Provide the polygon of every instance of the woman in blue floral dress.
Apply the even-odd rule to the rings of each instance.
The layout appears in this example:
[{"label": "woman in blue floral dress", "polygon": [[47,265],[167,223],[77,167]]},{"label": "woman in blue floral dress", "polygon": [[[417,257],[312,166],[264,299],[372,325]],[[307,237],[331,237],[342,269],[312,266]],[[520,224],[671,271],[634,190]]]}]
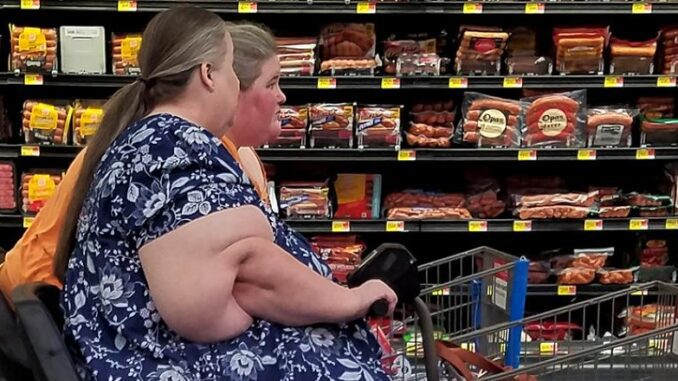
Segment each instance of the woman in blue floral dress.
[{"label": "woman in blue floral dress", "polygon": [[[194,8],[180,8],[161,13],[147,26],[140,58],[143,78],[119,91],[110,101],[97,138],[88,148],[81,180],[76,187],[83,195],[70,206],[63,238],[57,252],[56,275],[65,275],[62,305],[65,315],[65,337],[83,379],[110,380],[389,380],[381,366],[377,343],[360,318],[372,302],[384,297],[395,304],[393,292],[378,281],[351,292],[331,283],[329,268],[312,250],[307,241],[275,216],[262,201],[238,163],[217,137],[226,134],[234,114],[237,88],[231,65],[230,38],[221,20],[211,13]],[[211,269],[201,262],[214,259],[200,250],[217,242],[214,237],[236,235],[254,230],[258,222],[265,221],[271,240],[246,237],[222,250],[226,253],[246,241],[236,277],[228,295],[216,293],[209,285],[220,280],[202,275]],[[250,218],[240,224],[208,225],[222,215],[243,210],[265,216],[260,220]],[[213,316],[225,299],[233,316]],[[193,37],[171,32],[178,24],[195,33]],[[291,284],[272,285],[267,283],[284,276]],[[183,241],[176,239],[187,232],[200,235]],[[233,268],[224,266],[224,279]],[[203,227],[223,227],[223,232]],[[217,250],[213,264],[220,264]],[[264,302],[250,298],[259,294]],[[280,289],[288,294],[275,294]]]}]

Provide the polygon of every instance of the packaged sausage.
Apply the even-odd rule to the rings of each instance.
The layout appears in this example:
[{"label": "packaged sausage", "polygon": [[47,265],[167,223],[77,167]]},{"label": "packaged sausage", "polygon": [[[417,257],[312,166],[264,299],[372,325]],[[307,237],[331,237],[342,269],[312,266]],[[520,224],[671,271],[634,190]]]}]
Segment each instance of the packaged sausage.
[{"label": "packaged sausage", "polygon": [[433,127],[440,127],[453,128],[455,116],[454,112],[448,111],[437,112],[435,111],[423,111],[419,112],[413,112],[409,114],[413,124],[422,124],[427,125]]},{"label": "packaged sausage", "polygon": [[465,196],[460,193],[450,193],[428,192],[420,190],[404,190],[406,191],[390,193],[384,200],[384,209],[389,209],[399,207],[414,207],[429,208],[444,207],[459,208],[465,206]]},{"label": "packaged sausage", "polygon": [[635,275],[633,274],[638,270],[637,266],[636,268],[624,269],[601,269],[597,270],[598,277],[598,281],[602,284],[617,284],[619,285],[630,284],[634,282]]},{"label": "packaged sausage", "polygon": [[642,147],[661,147],[678,146],[678,118],[655,118],[641,117],[641,134],[640,143]]},{"label": "packaged sausage", "polygon": [[375,174],[338,174],[334,185],[337,202],[337,208],[334,218],[359,219],[378,219],[380,216],[381,192],[382,180],[381,175]]},{"label": "packaged sausage", "polygon": [[548,262],[540,262],[530,261],[528,269],[528,284],[537,284],[544,283],[551,275],[551,271]]},{"label": "packaged sausage", "polygon": [[16,181],[16,170],[13,162],[5,161],[0,161],[0,211],[7,213],[16,211],[17,207],[17,203],[16,192],[17,188]]},{"label": "packaged sausage", "polygon": [[94,135],[99,127],[103,118],[104,110],[103,108],[105,101],[101,100],[77,100],[74,105],[73,128],[73,144],[79,146],[84,146]]},{"label": "packaged sausage", "polygon": [[455,59],[455,67],[458,74],[465,75],[499,75],[501,72],[501,61],[509,37],[509,33],[503,31],[499,28],[492,28],[461,25],[459,32],[459,44]]},{"label": "packaged sausage", "polygon": [[524,325],[523,329],[530,338],[535,341],[539,340],[548,341],[559,341],[572,339],[574,335],[574,332],[583,332],[583,328],[576,324],[572,323],[558,322],[544,321],[537,323],[529,323]]},{"label": "packaged sausage", "polygon": [[412,147],[441,148],[448,148],[452,145],[450,140],[453,131],[451,128],[430,126],[423,124],[412,124],[405,134],[405,137],[408,145]]},{"label": "packaged sausage", "polygon": [[634,118],[638,113],[638,110],[622,108],[602,107],[588,109],[587,116],[587,125],[588,147],[603,147],[607,148],[620,147],[630,147],[632,143],[632,136],[631,132],[633,124]]},{"label": "packaged sausage", "polygon": [[61,72],[65,73],[88,74],[102,74],[106,73],[105,33],[104,27],[88,26],[60,26]]},{"label": "packaged sausage", "polygon": [[399,56],[396,65],[396,72],[397,76],[438,76],[441,72],[441,67],[442,59],[435,53],[404,53]]},{"label": "packaged sausage", "polygon": [[629,205],[633,206],[642,207],[650,207],[671,206],[674,202],[670,196],[661,194],[658,195],[654,194],[641,193],[635,192],[631,192],[625,196],[626,201]]},{"label": "packaged sausage", "polygon": [[362,255],[366,249],[366,245],[362,242],[354,235],[339,236],[335,235],[329,236],[314,236],[311,240],[311,244],[315,252],[325,260],[330,268],[335,279],[341,284],[346,284],[347,278],[361,262]]},{"label": "packaged sausage", "polygon": [[[454,107],[454,100],[446,100],[448,101],[424,102],[419,102],[413,104],[410,111],[412,115],[418,114],[422,112],[446,112],[453,113],[455,108]],[[425,123],[433,125],[444,125],[450,122],[446,120],[442,122],[438,121],[423,120],[417,121],[414,122],[421,123]]]},{"label": "packaged sausage", "polygon": [[438,147],[449,147],[451,144],[450,139],[452,138],[454,131],[453,127],[455,118],[454,107],[454,102],[451,100],[425,103],[416,103],[412,105],[410,115],[410,124],[405,135],[408,145],[433,148]]},{"label": "packaged sausage", "polygon": [[331,218],[331,205],[329,197],[329,186],[327,182],[286,182],[281,185],[279,198],[280,208],[284,213],[287,218],[296,219],[324,219]]},{"label": "packaged sausage", "polygon": [[553,68],[553,61],[548,57],[531,55],[533,56],[512,56],[507,59],[507,69],[509,75],[548,75],[552,74]]},{"label": "packaged sausage", "polygon": [[600,269],[604,267],[608,258],[614,254],[614,247],[607,248],[597,248],[579,249],[575,249],[573,257],[569,267],[582,268],[588,268],[596,270]]},{"label": "packaged sausage", "polygon": [[674,74],[678,73],[678,26],[673,26],[662,29],[660,33],[661,37],[660,38],[662,42],[663,54],[661,62],[662,66],[662,73],[667,74]]},{"label": "packaged sausage", "polygon": [[455,141],[471,144],[477,147],[520,147],[520,132],[522,123],[521,114],[523,106],[520,102],[468,91],[464,97],[462,108],[463,119],[459,123],[455,137]]},{"label": "packaged sausage", "polygon": [[525,98],[520,101],[528,104],[524,109],[523,134],[522,138],[523,146],[530,147],[582,147],[585,143],[586,99],[586,90],[575,91],[532,98]]},{"label": "packaged sausage", "polygon": [[21,188],[22,200],[22,211],[27,214],[34,214],[39,212],[47,200],[51,198],[56,188],[62,180],[62,172],[53,170],[34,170],[22,174],[22,184]]},{"label": "packaged sausage", "polygon": [[401,113],[402,106],[358,106],[356,114],[356,132],[358,148],[360,149],[374,147],[393,147],[399,150],[401,135],[400,131]]},{"label": "packaged sausage", "polygon": [[353,145],[353,132],[354,104],[344,103],[338,104],[316,104],[309,106],[309,116],[310,148],[351,148]]},{"label": "packaged sausage", "polygon": [[[373,75],[377,64],[375,60],[375,49],[376,37],[374,24],[368,23],[364,24],[354,23],[335,23],[324,27],[321,31],[319,43],[321,47],[322,55],[321,71],[326,71],[333,75],[353,74]],[[329,61],[326,65],[325,61]]]},{"label": "packaged sausage", "polygon": [[59,101],[42,101],[28,100],[24,102],[22,114],[23,117],[22,128],[26,143],[35,144],[65,144],[67,143],[71,117],[73,109],[67,102]]},{"label": "packaged sausage", "polygon": [[434,208],[406,207],[396,207],[398,208],[387,209],[385,217],[389,219],[404,220],[444,219],[448,220],[461,219],[470,219],[471,216],[468,210],[464,208],[450,208],[446,207]]},{"label": "packaged sausage", "polygon": [[675,98],[670,96],[665,96],[663,97],[640,97],[637,102],[637,105],[641,115],[647,118],[674,118],[674,108]]},{"label": "packaged sausage", "polygon": [[138,55],[142,42],[142,35],[137,33],[133,33],[131,34],[113,34],[111,39],[112,43],[112,55],[113,73],[116,75],[140,75],[140,69],[138,59]]},{"label": "packaged sausage", "polygon": [[515,209],[513,213],[521,219],[582,219],[587,217],[592,212],[592,208],[587,207],[564,205],[555,205],[551,206],[529,207],[520,207]]},{"label": "packaged sausage", "polygon": [[276,140],[268,143],[267,147],[282,148],[280,147],[291,148],[305,148],[306,144],[306,131],[308,123],[308,105],[294,106],[283,105],[280,109],[279,116],[280,114],[281,132]]},{"label": "packaged sausage", "polygon": [[506,203],[498,198],[496,190],[488,190],[467,196],[466,203],[467,208],[473,217],[482,219],[495,218],[503,214],[506,209]]},{"label": "packaged sausage", "polygon": [[610,42],[610,54],[611,58],[610,65],[610,74],[619,74],[623,75],[638,74],[652,74],[654,70],[654,61],[657,48],[657,37],[644,41],[629,41],[611,37]]},{"label": "packaged sausage", "polygon": [[317,43],[317,37],[285,38],[276,37],[277,49],[277,54],[280,61],[281,69],[281,75],[288,76],[308,76],[313,75],[316,61],[315,56],[315,51]]},{"label": "packaged sausage", "polygon": [[558,284],[563,285],[583,285],[590,284],[595,278],[596,270],[591,268],[583,268],[572,267],[564,269],[557,274],[558,280]]},{"label": "packaged sausage", "polygon": [[338,58],[336,59],[326,60],[321,63],[320,70],[320,74],[333,76],[350,75],[364,75],[366,76],[375,74],[375,70],[378,66],[378,62],[374,59],[350,59]]},{"label": "packaged sausage", "polygon": [[603,218],[625,218],[629,216],[632,208],[629,206],[601,206],[598,210],[598,217]]},{"label": "packaged sausage", "polygon": [[556,66],[558,71],[562,74],[577,74],[600,75],[604,74],[604,62],[603,55],[609,39],[609,27],[596,27],[592,28],[554,28],[553,39],[556,50]]},{"label": "packaged sausage", "polygon": [[20,72],[35,72],[56,73],[57,69],[57,50],[58,38],[56,29],[50,28],[22,27],[10,24],[9,28],[11,37],[11,51],[10,70]]},{"label": "packaged sausage", "polygon": [[427,38],[429,39],[417,40],[388,40],[383,43],[384,48],[383,52],[384,64],[384,73],[391,75],[395,75],[397,72],[397,63],[402,54],[437,54],[436,38]]},{"label": "packaged sausage", "polygon": [[514,205],[520,207],[532,207],[558,205],[568,205],[590,207],[597,201],[598,195],[597,191],[586,193],[570,193],[560,194],[556,193],[550,194],[524,195],[514,195]]},{"label": "packaged sausage", "polygon": [[669,249],[667,240],[657,239],[646,239],[640,241],[639,252],[638,256],[642,267],[648,267],[665,266],[669,260]]}]

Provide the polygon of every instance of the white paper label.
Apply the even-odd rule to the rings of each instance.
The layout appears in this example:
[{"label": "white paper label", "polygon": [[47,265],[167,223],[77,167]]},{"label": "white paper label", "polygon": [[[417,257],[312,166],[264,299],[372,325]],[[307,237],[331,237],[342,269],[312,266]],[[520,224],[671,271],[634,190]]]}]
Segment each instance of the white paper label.
[{"label": "white paper label", "polygon": [[101,32],[100,28],[96,27],[64,27],[64,33],[67,37],[82,38],[98,38]]},{"label": "white paper label", "polygon": [[602,125],[598,125],[596,131],[595,137],[593,143],[594,146],[618,146],[621,141],[623,135],[624,129],[624,125],[609,125],[606,124]]}]

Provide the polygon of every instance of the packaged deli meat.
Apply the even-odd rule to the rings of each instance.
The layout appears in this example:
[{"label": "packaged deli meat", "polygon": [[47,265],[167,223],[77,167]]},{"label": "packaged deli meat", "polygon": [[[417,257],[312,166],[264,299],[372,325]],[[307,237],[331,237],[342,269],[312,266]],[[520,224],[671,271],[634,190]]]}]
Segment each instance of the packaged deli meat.
[{"label": "packaged deli meat", "polygon": [[317,44],[317,37],[282,38],[276,37],[277,49],[277,54],[280,61],[281,69],[281,75],[286,76],[309,76],[314,74],[315,65],[316,61],[315,52]]},{"label": "packaged deli meat", "polygon": [[327,182],[286,182],[281,184],[279,201],[281,209],[287,218],[296,219],[324,219],[331,218],[331,205],[329,197],[329,186]]},{"label": "packaged deli meat", "polygon": [[333,75],[349,74],[353,73],[360,74],[373,75],[377,64],[375,60],[375,48],[376,38],[374,24],[368,23],[364,24],[354,23],[335,23],[327,26],[321,30],[319,42],[322,54],[321,71],[329,72]]},{"label": "packaged deli meat", "polygon": [[509,33],[503,31],[499,28],[493,28],[462,25],[459,30],[459,35],[458,39],[459,43],[455,59],[455,67],[458,74],[467,75],[499,75],[501,72],[501,62],[507,42],[509,38]]},{"label": "packaged deli meat", "polygon": [[557,274],[558,280],[558,284],[565,285],[583,285],[590,284],[595,278],[596,270],[591,268],[584,268],[570,267],[561,271]]},{"label": "packaged deli meat", "polygon": [[57,69],[57,51],[58,39],[57,30],[52,28],[44,28],[24,26],[9,25],[11,39],[10,47],[11,49],[10,70],[20,72],[35,72],[56,73]]},{"label": "packaged deli meat", "polygon": [[60,50],[61,54],[60,69],[62,73],[91,74],[106,74],[105,32],[104,27],[98,26],[60,26]]},{"label": "packaged deli meat", "polygon": [[74,105],[73,120],[73,144],[80,146],[86,145],[89,140],[93,137],[100,125],[103,118],[104,110],[103,108],[105,101],[101,100],[77,100]]},{"label": "packaged deli meat", "polygon": [[610,57],[611,57],[609,70],[610,74],[630,75],[637,74],[652,74],[654,70],[655,55],[657,50],[657,37],[644,41],[633,41],[623,40],[615,37],[611,37],[610,42]]},{"label": "packaged deli meat", "polygon": [[604,107],[589,108],[587,114],[587,125],[588,147],[603,147],[607,148],[618,147],[630,147],[632,143],[632,128],[635,116],[639,113],[636,109]]},{"label": "packaged deli meat", "polygon": [[468,91],[464,97],[462,108],[463,119],[459,123],[455,138],[459,143],[467,143],[477,147],[519,147],[522,121],[521,116],[523,106],[520,102]]},{"label": "packaged deli meat", "polygon": [[678,26],[673,26],[662,29],[660,33],[661,37],[663,53],[661,61],[662,68],[661,72],[665,74],[674,74],[678,73]]},{"label": "packaged deli meat", "polygon": [[400,127],[402,106],[395,105],[387,106],[376,106],[361,106],[357,107],[356,116],[356,128],[357,144],[359,149],[374,147],[393,147],[399,150],[400,146],[401,132]]},{"label": "packaged deli meat", "polygon": [[6,161],[0,161],[0,212],[4,212],[7,213],[16,211],[17,207],[17,202],[16,191],[18,188],[16,184],[16,172],[14,163]]},{"label": "packaged deli meat", "polygon": [[358,219],[378,219],[380,216],[381,192],[382,180],[381,175],[375,174],[338,174],[334,186],[337,202],[337,209],[334,215],[335,218]]},{"label": "packaged deli meat", "polygon": [[642,147],[663,147],[678,146],[678,118],[655,118],[641,117],[640,120],[641,134],[640,143]]},{"label": "packaged deli meat", "polygon": [[137,33],[133,33],[131,34],[113,34],[111,38],[112,46],[112,57],[113,73],[116,75],[140,75],[140,69],[138,59],[138,55],[142,42],[142,35]]},{"label": "packaged deli meat", "polygon": [[56,188],[62,180],[62,172],[53,170],[33,170],[22,174],[22,183],[21,187],[22,203],[22,211],[27,214],[35,214],[39,212],[44,205],[52,196]]},{"label": "packaged deli meat", "polygon": [[35,144],[65,144],[67,143],[71,117],[72,115],[72,108],[67,102],[57,101],[42,101],[28,100],[23,103],[22,120],[22,130],[26,143]]},{"label": "packaged deli meat", "polygon": [[525,98],[520,101],[528,104],[524,109],[523,134],[522,138],[523,146],[530,147],[582,147],[585,143],[586,97],[586,90],[575,91],[532,98]]},{"label": "packaged deli meat", "polygon": [[574,28],[554,28],[553,35],[553,39],[556,50],[556,66],[560,74],[577,74],[600,75],[604,74],[604,54],[609,38],[609,27],[602,27],[582,28],[576,27]]},{"label": "packaged deli meat", "polygon": [[306,137],[308,121],[308,105],[294,106],[284,105],[280,107],[280,112],[281,134],[273,141],[268,143],[267,147],[276,148],[306,148]]},{"label": "packaged deli meat", "polygon": [[347,103],[341,103],[339,104],[314,104],[309,106],[309,118],[310,148],[353,148],[353,129],[354,113],[355,105]]}]

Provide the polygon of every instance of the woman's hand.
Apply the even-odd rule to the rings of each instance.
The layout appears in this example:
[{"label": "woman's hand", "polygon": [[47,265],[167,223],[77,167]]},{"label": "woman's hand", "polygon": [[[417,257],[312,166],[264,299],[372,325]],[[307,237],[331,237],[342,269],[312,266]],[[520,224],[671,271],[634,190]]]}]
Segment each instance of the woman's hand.
[{"label": "woman's hand", "polygon": [[367,315],[371,306],[378,300],[383,299],[387,301],[389,306],[388,311],[389,316],[393,312],[397,303],[398,299],[394,291],[390,287],[380,280],[369,280],[358,287],[351,289],[354,292],[358,299],[358,316],[361,318]]}]

